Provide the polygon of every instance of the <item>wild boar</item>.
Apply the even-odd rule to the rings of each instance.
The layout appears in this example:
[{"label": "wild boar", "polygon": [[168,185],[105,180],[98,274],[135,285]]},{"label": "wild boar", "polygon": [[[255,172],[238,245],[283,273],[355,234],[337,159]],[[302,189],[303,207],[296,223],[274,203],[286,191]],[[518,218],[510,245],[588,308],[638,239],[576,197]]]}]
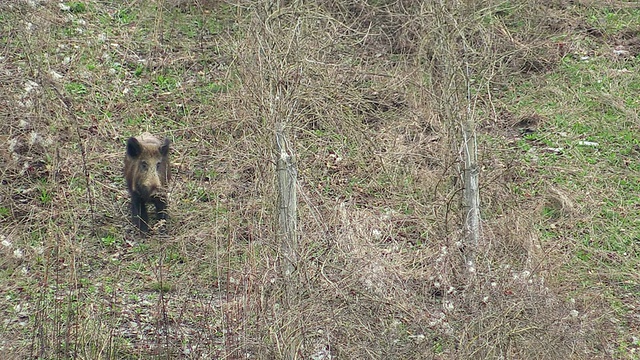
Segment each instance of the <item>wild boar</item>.
[{"label": "wild boar", "polygon": [[131,137],[127,140],[124,173],[128,191],[131,197],[131,210],[133,223],[143,232],[147,232],[149,228],[149,219],[146,207],[146,203],[154,203],[158,220],[168,219],[167,206],[167,185],[170,179],[170,165],[169,160],[170,142],[168,138],[161,140],[148,133],[144,133],[136,137]]}]

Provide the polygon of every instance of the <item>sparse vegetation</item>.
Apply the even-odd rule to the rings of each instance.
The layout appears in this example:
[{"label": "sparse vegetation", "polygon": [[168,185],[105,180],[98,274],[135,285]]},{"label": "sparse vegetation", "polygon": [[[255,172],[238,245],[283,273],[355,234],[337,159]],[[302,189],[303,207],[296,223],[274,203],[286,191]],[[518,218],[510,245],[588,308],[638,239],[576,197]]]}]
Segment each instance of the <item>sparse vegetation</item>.
[{"label": "sparse vegetation", "polygon": [[[77,359],[238,359],[640,359],[640,196],[640,133],[638,116],[640,83],[640,10],[628,1],[455,1],[268,2],[181,0],[145,2],[89,1],[0,1],[0,252],[0,358]],[[146,131],[172,139],[173,172],[167,233],[153,230],[141,237],[129,220],[129,203],[122,172],[126,138]],[[288,282],[280,271],[283,257],[277,233],[275,129],[282,121],[297,168],[298,244],[293,277]],[[477,250],[462,243],[460,117],[475,121],[480,166],[482,236]],[[477,259],[471,270],[463,262],[471,249]]]}]

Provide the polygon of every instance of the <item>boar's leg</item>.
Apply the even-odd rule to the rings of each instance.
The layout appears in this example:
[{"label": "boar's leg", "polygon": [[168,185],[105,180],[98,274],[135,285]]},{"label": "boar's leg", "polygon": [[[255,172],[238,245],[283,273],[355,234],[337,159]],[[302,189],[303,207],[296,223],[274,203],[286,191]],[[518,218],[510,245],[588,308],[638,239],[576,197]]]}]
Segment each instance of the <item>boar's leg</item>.
[{"label": "boar's leg", "polygon": [[[156,215],[158,220],[165,220],[165,222],[168,218],[167,205],[166,199],[162,198],[154,198],[153,200],[156,210]],[[166,233],[166,223],[161,225],[159,229],[160,233]]]},{"label": "boar's leg", "polygon": [[165,199],[161,198],[155,198],[153,199],[156,210],[157,219],[160,220],[164,220],[168,219],[167,204]]},{"label": "boar's leg", "polygon": [[144,232],[148,231],[148,216],[145,203],[141,198],[141,197],[134,194],[131,198],[131,204],[132,218],[134,223],[140,230]]}]

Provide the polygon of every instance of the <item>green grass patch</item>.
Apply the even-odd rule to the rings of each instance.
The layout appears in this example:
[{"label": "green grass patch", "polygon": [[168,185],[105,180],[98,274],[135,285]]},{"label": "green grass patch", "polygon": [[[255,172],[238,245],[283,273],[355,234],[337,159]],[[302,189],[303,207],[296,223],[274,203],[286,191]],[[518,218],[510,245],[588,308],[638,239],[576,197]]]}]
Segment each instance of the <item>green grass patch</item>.
[{"label": "green grass patch", "polygon": [[86,86],[84,84],[76,82],[72,82],[65,85],[65,90],[71,95],[75,97],[77,97],[87,95],[88,91]]},{"label": "green grass patch", "polygon": [[137,15],[135,11],[132,9],[126,8],[128,9],[123,9],[118,11],[113,15],[113,19],[120,24],[124,25],[128,25],[132,23],[137,19]]},{"label": "green grass patch", "polygon": [[69,2],[65,3],[69,8],[70,13],[79,14],[84,13],[87,11],[87,7],[85,3],[81,2],[77,2],[73,1],[75,2]]},{"label": "green grass patch", "polygon": [[172,287],[170,283],[165,282],[159,283],[161,282],[156,282],[150,285],[151,290],[160,293],[167,293],[171,291]]},{"label": "green grass patch", "polygon": [[113,247],[117,245],[118,245],[118,241],[115,235],[110,234],[101,238],[101,244],[106,247]]}]

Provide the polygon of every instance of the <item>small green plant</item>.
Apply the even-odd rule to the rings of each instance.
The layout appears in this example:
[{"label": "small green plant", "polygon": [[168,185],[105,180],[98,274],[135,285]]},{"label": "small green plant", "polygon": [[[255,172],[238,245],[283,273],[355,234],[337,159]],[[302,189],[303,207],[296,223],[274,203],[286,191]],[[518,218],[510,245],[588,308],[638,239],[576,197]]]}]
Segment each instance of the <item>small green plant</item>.
[{"label": "small green plant", "polygon": [[126,124],[133,127],[137,127],[144,123],[145,119],[145,117],[141,115],[139,116],[128,118],[126,120]]},{"label": "small green plant", "polygon": [[11,213],[9,208],[1,206],[0,207],[0,218],[2,218],[9,217]]},{"label": "small green plant", "polygon": [[69,11],[72,13],[77,13],[75,14],[87,12],[86,11],[86,6],[84,3],[80,2],[69,2],[65,4],[69,7]]},{"label": "small green plant", "polygon": [[208,170],[199,168],[193,170],[194,174],[195,177],[206,181],[212,181],[216,179],[219,175],[216,171],[212,169]]},{"label": "small green plant", "polygon": [[50,192],[44,187],[41,187],[40,190],[39,201],[40,199],[41,204],[46,205],[50,204],[52,200],[52,196]]},{"label": "small green plant", "polygon": [[109,247],[113,246],[117,244],[117,241],[114,235],[110,234],[101,238],[101,243],[105,246]]},{"label": "small green plant", "polygon": [[162,283],[158,282],[151,285],[151,289],[154,291],[162,293],[166,293],[170,291],[171,291],[171,285],[165,282]]},{"label": "small green plant", "polygon": [[142,75],[145,69],[144,65],[140,64],[135,68],[134,72],[134,76],[139,77]]},{"label": "small green plant", "polygon": [[167,76],[163,75],[159,75],[156,79],[156,83],[160,89],[167,91],[170,91],[176,88],[177,84],[177,82],[174,78]]},{"label": "small green plant", "polygon": [[168,250],[166,256],[167,261],[180,263],[184,262],[184,258],[182,256],[179,251],[175,250]]},{"label": "small green plant", "polygon": [[553,207],[549,206],[545,206],[542,210],[543,216],[544,218],[549,219],[555,219],[559,218],[560,215],[559,210]]},{"label": "small green plant", "polygon": [[114,19],[118,22],[124,25],[127,25],[131,23],[136,19],[136,16],[131,10],[127,9],[126,9],[118,11],[114,16]]},{"label": "small green plant", "polygon": [[73,37],[76,35],[76,31],[75,28],[69,27],[67,27],[62,30],[62,31],[66,37]]},{"label": "small green plant", "polygon": [[207,90],[211,93],[224,93],[228,91],[230,87],[231,86],[227,84],[217,83],[213,82],[215,83],[210,83],[206,86]]},{"label": "small green plant", "polygon": [[441,354],[444,352],[444,348],[443,344],[439,341],[436,341],[433,345],[432,349],[435,354]]},{"label": "small green plant", "polygon": [[213,17],[209,17],[211,18],[208,18],[206,24],[208,32],[213,35],[218,34],[222,32],[224,28],[224,25],[217,19]]},{"label": "small green plant", "polygon": [[86,95],[88,92],[86,87],[84,84],[76,82],[71,82],[65,86],[65,90],[70,94],[76,96]]},{"label": "small green plant", "polygon": [[[146,244],[138,244],[132,248],[132,251],[135,253],[142,254],[148,252],[150,247]],[[143,266],[142,268],[144,268]]]},{"label": "small green plant", "polygon": [[190,185],[189,188],[191,197],[194,201],[207,202],[213,201],[215,198],[215,194],[211,193],[211,191],[205,187],[197,186]]}]

